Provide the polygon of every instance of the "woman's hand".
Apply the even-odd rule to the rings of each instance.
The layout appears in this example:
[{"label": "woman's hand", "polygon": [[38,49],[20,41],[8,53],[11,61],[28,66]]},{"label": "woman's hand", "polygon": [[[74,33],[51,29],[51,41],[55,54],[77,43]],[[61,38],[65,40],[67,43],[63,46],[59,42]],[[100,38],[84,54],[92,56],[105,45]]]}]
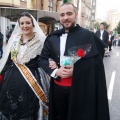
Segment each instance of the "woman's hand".
[{"label": "woman's hand", "polygon": [[56,63],[53,59],[49,58],[49,66],[52,70],[53,69],[57,68],[57,64]]}]

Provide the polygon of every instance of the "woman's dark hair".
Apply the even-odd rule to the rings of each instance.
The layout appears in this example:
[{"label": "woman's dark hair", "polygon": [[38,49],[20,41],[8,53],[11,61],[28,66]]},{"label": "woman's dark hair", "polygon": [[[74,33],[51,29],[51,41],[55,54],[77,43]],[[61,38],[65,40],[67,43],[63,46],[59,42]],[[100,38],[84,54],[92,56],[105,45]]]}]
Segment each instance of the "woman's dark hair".
[{"label": "woman's dark hair", "polygon": [[33,18],[32,20],[32,18],[30,14],[31,13],[25,12],[24,12],[19,16],[18,21],[20,26],[20,21],[19,21],[21,17],[25,17],[24,16],[31,18],[31,20],[34,28]]}]

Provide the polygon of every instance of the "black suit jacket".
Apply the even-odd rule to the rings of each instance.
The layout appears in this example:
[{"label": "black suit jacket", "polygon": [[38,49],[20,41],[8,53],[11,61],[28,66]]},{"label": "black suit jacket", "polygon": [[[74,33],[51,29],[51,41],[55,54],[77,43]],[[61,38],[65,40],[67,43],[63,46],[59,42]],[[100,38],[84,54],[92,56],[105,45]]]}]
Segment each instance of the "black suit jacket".
[{"label": "black suit jacket", "polygon": [[[68,55],[68,49],[72,47],[87,44],[91,44],[92,46],[90,52],[83,58],[79,60],[75,63],[73,73],[72,80],[72,84],[70,94],[69,108],[67,120],[109,120],[109,113],[107,97],[106,84],[104,68],[103,62],[101,56],[104,52],[104,47],[106,46],[103,41],[100,40],[97,35],[77,25],[77,26],[71,29],[70,30],[67,37],[65,51],[64,55]],[[48,62],[48,58],[52,58],[57,64],[59,68],[60,64],[60,37],[64,31],[65,30],[59,30],[55,32],[48,36],[45,42],[39,61],[40,66],[50,75],[52,71],[54,71],[49,68]],[[51,78],[50,85],[49,107],[49,120],[56,120],[56,112],[54,106],[54,95],[53,97],[54,89],[54,80],[52,79]]]},{"label": "black suit jacket", "polygon": [[[102,39],[104,43],[108,45],[109,36],[107,31],[105,30],[104,29],[103,36],[102,35],[103,39]],[[96,30],[96,34],[100,39],[100,30],[98,30],[97,32]]]},{"label": "black suit jacket", "polygon": [[[90,44],[92,45],[90,53],[85,57],[88,58],[96,55],[99,54],[103,55],[104,53],[104,48],[108,46],[107,45],[97,37],[94,33],[87,30],[88,29],[83,29],[82,27],[78,26],[77,26],[73,29],[71,29],[67,37],[65,51],[64,55],[68,55],[68,49],[72,47],[86,44]],[[48,36],[46,40],[45,39],[44,47],[43,47],[39,61],[40,66],[50,75],[54,70],[49,68],[49,67],[48,63],[49,65],[48,59],[51,58],[56,62],[58,67],[60,67],[60,36],[64,33],[65,33],[64,29],[63,29],[56,31],[49,35]]]}]

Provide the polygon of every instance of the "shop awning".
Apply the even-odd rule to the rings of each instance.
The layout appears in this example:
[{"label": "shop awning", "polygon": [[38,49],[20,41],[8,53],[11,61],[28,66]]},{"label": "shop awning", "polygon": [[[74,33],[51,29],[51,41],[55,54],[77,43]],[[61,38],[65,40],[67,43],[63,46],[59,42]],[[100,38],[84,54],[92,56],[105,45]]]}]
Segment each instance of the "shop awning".
[{"label": "shop awning", "polygon": [[36,19],[39,19],[43,17],[49,17],[54,18],[57,22],[59,19],[59,13],[50,11],[39,10],[29,9],[16,8],[8,7],[0,7],[0,16],[6,17],[6,18],[14,20],[12,21],[17,20],[19,15],[24,12],[28,12],[32,14]]}]

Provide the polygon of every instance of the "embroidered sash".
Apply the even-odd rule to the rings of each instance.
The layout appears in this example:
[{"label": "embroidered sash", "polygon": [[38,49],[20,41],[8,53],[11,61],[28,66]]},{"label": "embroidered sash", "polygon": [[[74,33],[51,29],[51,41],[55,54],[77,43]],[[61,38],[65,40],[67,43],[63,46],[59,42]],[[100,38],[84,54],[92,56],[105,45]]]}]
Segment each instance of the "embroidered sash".
[{"label": "embroidered sash", "polygon": [[41,101],[45,108],[44,110],[44,114],[45,116],[48,115],[48,106],[46,105],[48,101],[47,102],[47,98],[44,93],[44,92],[40,86],[35,78],[32,74],[30,70],[24,65],[18,64],[14,62],[17,67],[25,79],[26,81],[34,92],[40,101]]},{"label": "embroidered sash", "polygon": [[41,102],[43,106],[43,113],[46,117],[48,114],[48,110],[47,101],[48,103],[47,98],[44,93],[44,92],[38,83],[36,79],[31,72],[28,67],[22,64],[18,64],[17,62],[17,58],[16,60],[17,56],[19,47],[19,43],[20,41],[21,35],[18,35],[14,41],[12,46],[11,49],[11,58],[16,66],[19,70],[23,76],[26,81],[29,85],[35,94]]},{"label": "embroidered sash", "polygon": [[18,53],[19,44],[21,36],[22,35],[18,35],[13,41],[13,43],[11,49],[11,59],[16,62],[16,57]]}]

